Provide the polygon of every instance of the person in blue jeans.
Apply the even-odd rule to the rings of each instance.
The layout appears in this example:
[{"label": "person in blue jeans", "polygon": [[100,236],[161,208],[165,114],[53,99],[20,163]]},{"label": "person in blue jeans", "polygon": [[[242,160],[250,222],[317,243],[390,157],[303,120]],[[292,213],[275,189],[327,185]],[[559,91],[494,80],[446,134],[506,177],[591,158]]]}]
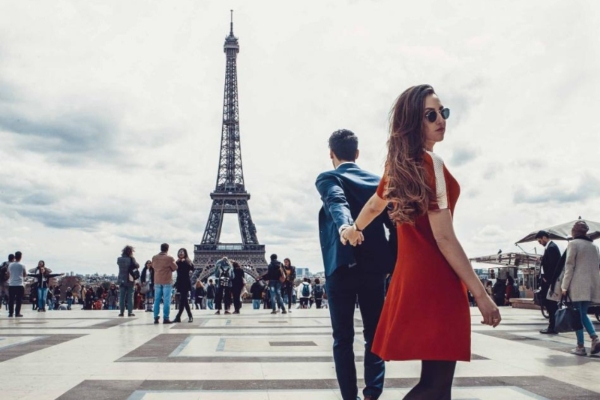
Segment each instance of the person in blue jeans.
[{"label": "person in blue jeans", "polygon": [[282,310],[282,314],[287,314],[283,301],[281,293],[282,281],[285,277],[285,273],[283,270],[283,264],[277,260],[277,255],[273,253],[270,257],[271,261],[268,267],[268,272],[260,280],[268,280],[272,310],[271,314],[277,314],[277,305]]},{"label": "person in blue jeans", "polygon": [[[587,235],[589,227],[585,221],[579,219],[574,225],[571,232],[573,239],[569,242],[566,252],[565,271],[561,284],[562,296],[567,296],[579,310],[583,327],[589,335],[591,340],[590,355],[600,356],[600,342],[593,325],[587,314],[590,302],[600,302],[600,275],[598,269],[600,262],[600,253],[598,248]],[[587,354],[584,344],[584,336],[583,329],[576,331],[577,347],[571,351],[574,355],[586,356]]]},{"label": "person in blue jeans", "polygon": [[206,293],[207,307],[211,310],[215,309],[214,308],[214,302],[216,294],[216,288],[212,279],[208,279],[208,285],[206,289]]},{"label": "person in blue jeans", "polygon": [[257,280],[252,285],[250,289],[251,294],[252,298],[253,309],[260,309],[263,300],[263,296],[264,286],[261,281]]},{"label": "person in blue jeans", "polygon": [[127,305],[128,315],[130,317],[136,316],[133,312],[133,296],[135,279],[133,277],[132,272],[139,269],[139,265],[133,257],[134,248],[128,245],[123,248],[121,256],[117,260],[119,271],[118,279],[119,289],[119,304],[120,310],[119,317],[123,317],[124,315],[125,306]]},{"label": "person in blue jeans", "polygon": [[166,242],[161,245],[161,252],[152,258],[152,265],[154,269],[154,323],[159,324],[160,308],[160,302],[163,301],[163,324],[170,324],[173,322],[169,319],[170,313],[170,307],[173,284],[173,272],[177,270],[178,268],[174,258],[168,254],[169,245]]},{"label": "person in blue jeans", "polygon": [[65,274],[49,274],[50,271],[46,269],[44,260],[40,260],[34,274],[28,274],[28,276],[33,277],[37,279],[38,293],[38,312],[45,312],[48,293],[48,284],[51,278],[61,276]]},{"label": "person in blue jeans", "polygon": [[325,282],[334,339],[333,354],[337,379],[343,400],[358,400],[358,385],[354,351],[355,335],[354,319],[357,300],[362,318],[364,343],[364,400],[377,400],[383,391],[385,372],[384,361],[370,350],[384,302],[385,275],[392,271],[395,262],[394,245],[396,241],[396,232],[385,211],[363,231],[365,241],[361,246],[353,247],[348,245],[343,233],[352,226],[359,231],[354,222],[364,205],[375,192],[380,181],[379,177],[360,168],[355,162],[358,157],[358,139],[353,132],[344,129],[334,132],[329,139],[329,153],[334,169],[321,173],[315,183],[322,202],[319,218],[320,243],[326,278]]}]

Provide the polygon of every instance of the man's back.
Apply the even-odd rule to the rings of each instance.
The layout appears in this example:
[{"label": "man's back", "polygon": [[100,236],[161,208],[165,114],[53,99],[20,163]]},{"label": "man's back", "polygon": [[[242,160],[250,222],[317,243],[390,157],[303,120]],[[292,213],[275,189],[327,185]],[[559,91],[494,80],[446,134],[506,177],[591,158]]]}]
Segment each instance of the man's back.
[{"label": "man's back", "polygon": [[[336,170],[324,172],[317,177],[316,185],[324,204],[319,216],[320,234],[324,260],[329,260],[329,264],[334,262],[338,265],[325,265],[325,269],[328,275],[340,265],[356,263],[377,271],[387,273],[391,271],[395,262],[395,255],[392,250],[395,246],[395,242],[390,245],[386,236],[384,225],[390,229],[390,240],[394,242],[397,234],[385,211],[362,232],[366,240],[360,245],[354,248],[350,246],[343,246],[339,241],[339,228],[344,224],[351,224],[358,216],[363,206],[375,192],[380,181],[380,177],[367,171],[361,169],[354,163],[341,164]],[[342,202],[347,203],[350,215],[343,215],[342,207],[337,206]]]},{"label": "man's back", "polygon": [[152,264],[154,268],[154,283],[159,285],[172,284],[172,275],[173,271],[177,270],[177,266],[173,257],[165,253],[161,252],[152,258]]},{"label": "man's back", "polygon": [[26,272],[25,266],[19,262],[14,262],[9,265],[8,269],[10,276],[8,282],[9,286],[23,286],[24,282],[24,276],[23,276]]}]

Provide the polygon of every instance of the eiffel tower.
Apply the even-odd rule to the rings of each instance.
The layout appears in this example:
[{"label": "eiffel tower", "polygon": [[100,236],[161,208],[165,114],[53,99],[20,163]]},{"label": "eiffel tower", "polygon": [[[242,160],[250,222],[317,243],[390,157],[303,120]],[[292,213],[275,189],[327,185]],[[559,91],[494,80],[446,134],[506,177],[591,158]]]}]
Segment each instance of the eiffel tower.
[{"label": "eiffel tower", "polygon": [[[215,262],[225,256],[240,263],[246,272],[255,278],[266,273],[267,265],[265,257],[265,246],[260,244],[257,237],[255,225],[252,221],[248,204],[250,196],[245,187],[242,163],[240,140],[237,75],[236,59],[239,52],[238,40],[233,33],[233,10],[231,12],[230,34],[225,38],[224,51],[226,55],[226,63],[221,144],[218,173],[215,190],[211,193],[212,205],[201,244],[195,245],[194,256],[194,264],[196,268],[196,273],[199,279],[204,279],[213,274]],[[237,214],[242,242],[238,244],[219,242],[225,213]]]}]

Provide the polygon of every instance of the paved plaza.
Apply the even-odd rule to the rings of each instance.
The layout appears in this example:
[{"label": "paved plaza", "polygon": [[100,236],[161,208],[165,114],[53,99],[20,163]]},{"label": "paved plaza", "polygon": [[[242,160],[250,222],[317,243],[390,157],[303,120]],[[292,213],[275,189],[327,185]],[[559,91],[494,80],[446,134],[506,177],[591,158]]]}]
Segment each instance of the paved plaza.
[{"label": "paved plaza", "polygon": [[[245,303],[241,315],[215,315],[209,310],[195,310],[193,323],[154,326],[152,314],[139,311],[133,318],[118,318],[116,311],[55,311],[39,313],[24,309],[25,318],[9,319],[3,310],[0,320],[0,399],[56,399],[205,400],[267,400],[340,399],[333,363],[331,329],[328,310],[295,310],[289,315],[271,315],[269,310],[253,310]],[[486,399],[600,399],[600,357],[576,357],[568,352],[575,344],[574,333],[546,337],[537,332],[547,324],[538,311],[503,308],[503,324],[495,329],[480,325],[476,309],[472,308],[472,363],[458,363],[452,398],[465,400]],[[386,367],[386,387],[381,400],[399,399],[414,385],[419,374],[419,362],[389,362]],[[358,335],[355,346],[359,376],[362,375],[362,343]],[[361,319],[358,310],[355,317],[355,330],[361,332]]]}]

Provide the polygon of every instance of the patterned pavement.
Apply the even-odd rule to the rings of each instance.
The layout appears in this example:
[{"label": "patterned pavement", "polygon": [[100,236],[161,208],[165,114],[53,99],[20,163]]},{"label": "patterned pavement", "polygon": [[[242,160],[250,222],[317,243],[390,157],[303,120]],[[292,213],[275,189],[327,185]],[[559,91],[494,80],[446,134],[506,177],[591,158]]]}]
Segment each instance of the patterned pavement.
[{"label": "patterned pavement", "polygon": [[[194,310],[194,323],[154,325],[151,313],[140,311],[133,318],[118,318],[115,311],[57,311],[40,313],[24,310],[25,318],[9,319],[3,311],[0,317],[0,380],[2,399],[77,399],[181,400],[194,399],[259,400],[341,399],[337,386],[331,350],[332,342],[328,310],[295,310],[289,315],[271,315],[269,310],[253,310],[245,304],[240,315],[213,315],[212,311]],[[578,357],[568,353],[575,343],[574,333],[547,337],[538,333],[547,323],[538,311],[503,308],[503,325],[494,329],[480,325],[476,309],[472,309],[472,362],[458,364],[452,398],[461,400],[530,399],[600,399],[600,357]],[[385,388],[381,400],[400,399],[414,385],[419,375],[420,363],[412,362],[388,362]],[[358,335],[355,341],[359,377],[362,373],[362,339]],[[362,324],[358,310],[355,317],[355,330],[360,333]]]}]

